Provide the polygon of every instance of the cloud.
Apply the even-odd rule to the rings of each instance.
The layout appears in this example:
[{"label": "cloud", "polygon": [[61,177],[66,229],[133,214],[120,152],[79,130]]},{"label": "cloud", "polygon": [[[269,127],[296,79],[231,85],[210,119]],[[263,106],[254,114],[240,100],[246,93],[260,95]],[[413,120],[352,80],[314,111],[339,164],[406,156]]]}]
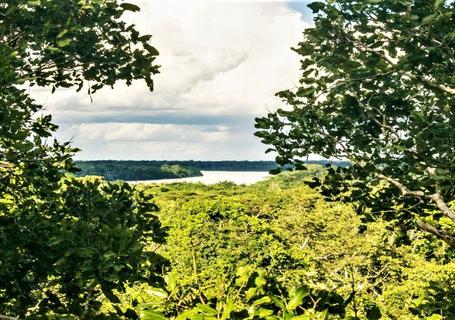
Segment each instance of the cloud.
[{"label": "cloud", "polygon": [[156,124],[126,123],[99,123],[85,124],[74,126],[77,136],[83,136],[85,140],[111,142],[139,142],[143,141],[156,142],[194,142],[203,141],[208,144],[215,143],[224,143],[228,141],[230,136],[229,131],[226,127],[218,126],[208,127],[203,131],[198,126],[188,125]]},{"label": "cloud", "polygon": [[[213,150],[230,159],[263,159],[265,148],[253,135],[254,117],[265,114],[267,110],[276,108],[281,102],[274,96],[276,91],[293,87],[299,76],[299,57],[289,49],[300,41],[302,32],[307,25],[301,13],[284,1],[213,1],[128,0],[142,7],[142,12],[126,16],[127,20],[135,24],[144,33],[153,34],[152,43],[161,53],[156,63],[161,65],[161,73],[155,77],[155,91],[150,93],[144,83],[136,82],[128,88],[125,84],[117,84],[114,90],[104,89],[95,94],[91,103],[90,98],[82,93],[77,94],[72,90],[61,90],[51,96],[49,89],[32,90],[38,101],[44,104],[61,128],[61,139],[73,137],[75,145],[82,148],[79,158],[129,158],[154,159],[158,154],[165,158],[166,149],[169,157],[211,159],[215,157]],[[207,131],[217,127],[226,129],[207,135]],[[140,154],[129,154],[131,149],[142,150]],[[173,148],[158,146],[160,142]],[[229,145],[230,141],[236,141],[235,145]],[[217,148],[212,147],[215,140]]]}]

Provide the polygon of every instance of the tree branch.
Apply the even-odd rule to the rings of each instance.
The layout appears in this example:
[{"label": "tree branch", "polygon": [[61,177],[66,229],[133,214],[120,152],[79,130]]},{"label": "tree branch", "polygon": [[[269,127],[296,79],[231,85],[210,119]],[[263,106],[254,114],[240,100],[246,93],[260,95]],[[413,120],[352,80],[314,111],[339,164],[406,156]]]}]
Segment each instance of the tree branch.
[{"label": "tree branch", "polygon": [[455,237],[447,232],[443,230],[439,229],[432,225],[428,223],[421,221],[417,221],[417,223],[418,227],[424,231],[428,232],[432,234],[445,241],[451,248],[455,248]]},{"label": "tree branch", "polygon": [[412,191],[410,190],[405,186],[397,180],[386,176],[382,174],[376,174],[376,177],[387,181],[396,187],[400,190],[403,196],[410,195],[412,195],[418,197],[426,197],[425,193],[422,191]]},{"label": "tree branch", "polygon": [[454,221],[455,221],[455,213],[447,204],[443,199],[439,192],[436,192],[436,193],[429,195],[429,197],[443,213],[444,215]]},{"label": "tree branch", "polygon": [[423,191],[411,191],[399,181],[390,177],[388,177],[382,174],[376,174],[376,177],[387,181],[396,187],[400,190],[403,196],[409,195],[418,197],[423,198],[428,198],[432,200],[445,216],[449,218],[453,221],[455,221],[455,213],[448,205],[444,200],[439,192],[430,195],[426,195]]},{"label": "tree branch", "polygon": [[3,320],[20,320],[17,318],[8,316],[2,315],[0,313],[0,319]]},{"label": "tree branch", "polygon": [[[365,103],[363,103],[361,99],[358,95],[356,91],[353,90],[353,93],[357,101],[363,108],[365,112],[375,123],[381,127],[381,130],[384,136],[387,136],[387,131],[394,136],[399,142],[401,139],[398,133],[394,128],[387,124],[387,119],[384,113],[380,110],[378,108],[372,107],[369,108],[369,102]],[[375,115],[371,113],[370,108],[375,110],[379,112],[382,116],[383,117],[382,122],[377,119]]]},{"label": "tree branch", "polygon": [[455,95],[455,88],[452,88],[441,84],[437,84],[430,81],[431,80],[426,79],[422,76],[417,76],[409,72],[403,72],[403,74],[416,81],[418,81],[434,89],[439,90],[443,92],[451,95]]},{"label": "tree branch", "polygon": [[80,319],[85,319],[87,314],[88,314],[89,309],[92,296],[93,295],[96,284],[93,280],[92,284],[91,284],[88,289],[88,293],[85,301],[83,311],[81,315]]}]

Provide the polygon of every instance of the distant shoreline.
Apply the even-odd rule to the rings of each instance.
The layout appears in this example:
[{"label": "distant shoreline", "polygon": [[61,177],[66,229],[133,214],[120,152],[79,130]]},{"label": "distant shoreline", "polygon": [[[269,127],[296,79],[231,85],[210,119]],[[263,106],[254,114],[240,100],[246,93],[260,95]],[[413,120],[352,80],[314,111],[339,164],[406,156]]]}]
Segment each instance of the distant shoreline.
[{"label": "distant shoreline", "polygon": [[[106,180],[143,181],[148,180],[148,181],[168,179],[175,179],[197,177],[202,177],[201,171],[261,172],[267,172],[275,170],[279,167],[275,161],[236,161],[232,160],[220,161],[196,161],[192,160],[182,161],[160,160],[92,160],[90,161],[76,161],[76,167],[80,169],[76,176],[103,176]],[[311,160],[304,163],[324,165],[331,164],[339,166],[347,166],[350,162],[342,161],[318,160]]]}]

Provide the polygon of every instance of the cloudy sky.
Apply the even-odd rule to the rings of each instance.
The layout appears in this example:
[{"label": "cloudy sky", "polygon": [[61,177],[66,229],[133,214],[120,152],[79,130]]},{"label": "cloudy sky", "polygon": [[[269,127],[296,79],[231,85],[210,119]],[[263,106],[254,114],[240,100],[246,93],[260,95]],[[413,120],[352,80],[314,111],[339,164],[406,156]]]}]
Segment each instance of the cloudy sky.
[{"label": "cloudy sky", "polygon": [[54,94],[45,88],[32,93],[43,104],[60,127],[58,138],[62,140],[72,139],[74,145],[82,149],[77,159],[93,159],[246,160],[258,160],[271,159],[263,153],[266,149],[254,135],[254,117],[264,115],[270,110],[274,110],[281,102],[274,97],[275,92],[295,86],[299,75],[299,58],[289,49],[301,40],[303,29],[312,22],[304,1],[245,1],[191,0],[184,1],[162,0],[128,0],[142,7],[141,12],[125,17],[145,33],[153,35],[152,44],[161,52],[157,62],[161,67],[161,73],[155,77],[155,91],[151,94],[141,81],[129,87],[119,84],[113,89],[104,89],[93,96],[93,103],[85,94],[77,94],[72,90],[61,90]]}]

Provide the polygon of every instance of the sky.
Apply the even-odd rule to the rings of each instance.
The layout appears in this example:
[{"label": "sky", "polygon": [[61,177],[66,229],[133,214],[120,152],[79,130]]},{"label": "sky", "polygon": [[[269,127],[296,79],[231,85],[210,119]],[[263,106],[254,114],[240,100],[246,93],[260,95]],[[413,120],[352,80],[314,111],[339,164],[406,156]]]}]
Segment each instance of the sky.
[{"label": "sky", "polygon": [[301,40],[303,31],[311,22],[311,15],[306,6],[306,1],[246,1],[190,0],[184,1],[162,0],[128,0],[141,7],[141,12],[127,15],[124,19],[135,24],[141,32],[154,35],[150,43],[161,52],[156,64],[161,65],[160,74],[154,77],[155,91],[150,93],[145,84],[139,81],[130,86],[120,83],[113,89],[102,89],[93,96],[93,102],[85,94],[62,88],[52,95],[48,88],[33,89],[32,94],[45,108],[45,112],[52,114],[55,123],[60,126],[57,137],[61,141],[73,140],[73,145],[83,150],[75,156],[80,160],[108,159],[121,160],[273,160],[273,155],[264,155],[266,148],[254,134],[254,118],[265,115],[280,106],[282,102],[273,95],[278,91],[295,87],[299,77],[299,56],[289,49]]}]

